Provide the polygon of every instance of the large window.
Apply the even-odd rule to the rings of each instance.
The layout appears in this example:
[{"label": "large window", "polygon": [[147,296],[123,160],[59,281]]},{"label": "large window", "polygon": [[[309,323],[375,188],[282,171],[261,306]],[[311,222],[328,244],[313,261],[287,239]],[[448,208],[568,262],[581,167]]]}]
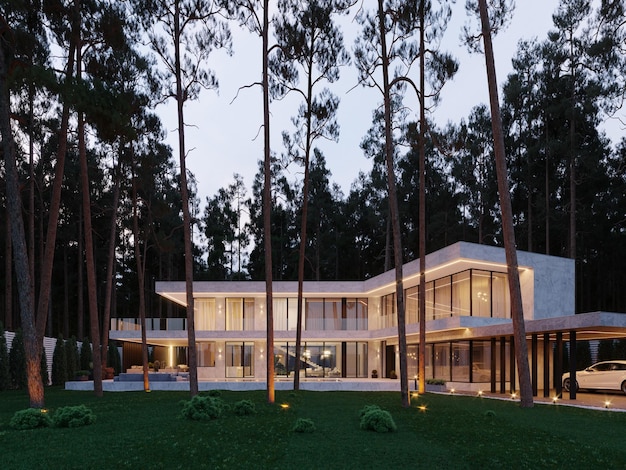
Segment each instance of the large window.
[{"label": "large window", "polygon": [[470,294],[471,290],[470,271],[466,271],[452,275],[452,312],[453,316],[469,316],[471,313],[471,305]]},{"label": "large window", "polygon": [[491,341],[472,341],[472,382],[478,383],[485,382],[490,382],[491,374]]},{"label": "large window", "polygon": [[197,363],[198,367],[215,367],[215,342],[202,342],[196,343],[197,349]]},{"label": "large window", "polygon": [[[305,329],[310,331],[321,330],[333,331],[346,330],[367,330],[368,326],[368,304],[367,299],[325,298],[327,299],[305,299]],[[288,318],[288,326],[295,325],[297,312],[296,308],[291,309],[291,305],[296,305],[296,299],[289,299]]]},{"label": "large window", "polygon": [[[503,318],[510,318],[510,299],[508,285],[508,278],[506,273],[470,269],[453,275],[427,282],[425,286],[426,320],[438,319],[449,317],[469,316]],[[405,289],[407,323],[417,323],[419,319],[419,285]],[[395,317],[394,294],[389,294],[382,297],[381,307],[382,327],[388,327],[397,325],[390,320]]]},{"label": "large window", "polygon": [[434,283],[435,290],[434,299],[435,304],[434,311],[435,319],[449,317],[451,316],[451,277],[446,277],[436,280]]},{"label": "large window", "polygon": [[199,331],[212,331],[216,329],[215,306],[215,298],[195,298],[194,301],[195,318],[194,319],[195,329]]},{"label": "large window", "polygon": [[254,377],[254,343],[238,342],[227,342],[225,350],[226,368],[226,378],[233,378]]},{"label": "large window", "polygon": [[345,377],[368,377],[368,344],[364,342],[345,342],[345,354],[344,358],[345,368]]},{"label": "large window", "polygon": [[346,299],[346,304],[343,322],[343,330],[368,330],[368,304],[367,299]]},{"label": "large window", "polygon": [[472,270],[471,280],[472,292],[472,316],[481,317],[491,317],[491,273],[486,271]]},{"label": "large window", "polygon": [[419,313],[419,286],[415,286],[405,290],[406,319],[406,324],[419,323],[418,311]]},{"label": "large window", "polygon": [[434,373],[434,377],[440,379],[448,381],[450,380],[450,343],[439,343],[434,345],[434,355],[433,359]]},{"label": "large window", "polygon": [[341,299],[324,299],[324,330],[342,330],[342,303]]},{"label": "large window", "polygon": [[452,374],[452,381],[463,382],[469,382],[470,378],[470,353],[469,342],[466,341],[462,342],[458,342],[452,343],[452,366],[451,370]]},{"label": "large window", "polygon": [[233,331],[254,330],[254,307],[255,303],[254,299],[248,298],[226,298],[226,331]]},{"label": "large window", "polygon": [[381,308],[381,318],[382,322],[381,327],[385,328],[397,326],[396,306],[395,293],[391,293],[382,297]]},{"label": "large window", "polygon": [[507,274],[494,272],[492,275],[492,316],[498,318],[509,318],[511,309],[510,304],[510,294]]},{"label": "large window", "polygon": [[324,303],[323,299],[305,299],[305,330],[324,330]]}]

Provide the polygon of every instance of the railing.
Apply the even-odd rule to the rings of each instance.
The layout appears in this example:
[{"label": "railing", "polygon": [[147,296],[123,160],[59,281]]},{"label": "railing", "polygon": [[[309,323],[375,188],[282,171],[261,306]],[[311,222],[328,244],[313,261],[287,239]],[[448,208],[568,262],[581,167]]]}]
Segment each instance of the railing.
[{"label": "railing", "polygon": [[[181,331],[186,330],[186,318],[167,318],[163,319],[157,318],[146,318],[146,331]],[[140,331],[141,329],[140,318],[112,318],[110,328],[113,331]]]}]

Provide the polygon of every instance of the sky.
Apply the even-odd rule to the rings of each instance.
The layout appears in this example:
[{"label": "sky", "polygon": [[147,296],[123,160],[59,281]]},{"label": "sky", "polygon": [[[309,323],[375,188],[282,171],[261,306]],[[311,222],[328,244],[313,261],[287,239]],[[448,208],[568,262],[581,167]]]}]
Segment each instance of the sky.
[{"label": "sky", "polygon": [[[185,108],[186,120],[187,167],[196,176],[198,193],[203,208],[206,198],[215,195],[219,189],[232,183],[234,173],[241,174],[249,196],[254,176],[258,171],[258,161],[263,158],[262,113],[261,87],[239,89],[261,79],[261,40],[245,30],[233,30],[233,57],[219,50],[211,55],[209,67],[215,72],[219,81],[219,91],[204,90],[197,101],[187,103]],[[371,126],[372,113],[382,100],[380,92],[358,86],[355,71],[352,66],[341,69],[341,78],[332,88],[340,99],[338,115],[340,130],[339,143],[318,141],[331,173],[331,183],[337,183],[346,196],[360,171],[369,172],[372,162],[364,156],[359,144]],[[454,79],[445,85],[441,103],[430,117],[441,127],[450,121],[457,123],[463,118],[467,119],[473,106],[489,103],[484,59],[483,55],[467,53],[459,38],[467,19],[463,0],[458,0],[453,8],[453,15],[440,50],[449,52],[459,60],[459,70]],[[498,83],[503,84],[512,69],[511,64],[519,40],[537,38],[543,41],[552,26],[552,15],[558,5],[558,0],[519,0],[516,6],[514,17],[508,28],[493,38]],[[271,144],[273,151],[279,154],[283,152],[281,133],[285,130],[292,132],[291,116],[295,115],[299,101],[294,97],[271,103]],[[168,141],[178,158],[175,103],[171,100],[155,110],[161,117],[168,132]],[[342,20],[346,48],[352,52],[356,35],[360,29],[351,10],[349,17]],[[417,101],[407,93],[405,100],[416,120],[418,111]],[[288,178],[301,180],[300,170],[292,165],[289,169]]]}]

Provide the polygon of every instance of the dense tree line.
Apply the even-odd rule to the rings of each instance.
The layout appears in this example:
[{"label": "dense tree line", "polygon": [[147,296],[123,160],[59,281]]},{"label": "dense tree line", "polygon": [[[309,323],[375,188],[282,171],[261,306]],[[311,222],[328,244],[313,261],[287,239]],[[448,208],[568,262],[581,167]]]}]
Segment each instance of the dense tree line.
[{"label": "dense tree line", "polygon": [[[334,183],[326,162],[341,156],[326,154],[314,146],[317,138],[341,139],[334,115],[341,99],[325,88],[306,86],[307,78],[332,83],[337,77],[336,65],[349,66],[348,51],[359,52],[359,42],[351,49],[328,15],[347,12],[350,2],[309,2],[307,12],[284,0],[268,27],[275,46],[268,55],[268,95],[277,100],[288,92],[300,93],[304,104],[293,111],[294,130],[285,129],[283,147],[273,144],[271,166],[258,154],[259,170],[248,188],[240,176],[205,202],[197,199],[193,174],[185,169],[184,145],[175,159],[154,107],[169,96],[180,105],[179,131],[185,128],[182,104],[197,98],[201,88],[217,88],[216,74],[209,69],[211,50],[230,47],[229,26],[245,25],[261,34],[255,2],[199,1],[11,0],[0,5],[2,163],[0,169],[0,242],[2,248],[0,320],[9,331],[28,326],[19,312],[25,298],[32,299],[33,329],[39,335],[74,337],[96,336],[105,346],[110,317],[138,317],[140,310],[163,317],[186,314],[154,294],[153,281],[189,278],[185,242],[193,234],[192,258],[194,279],[266,279],[263,198],[266,170],[271,167],[271,274],[277,280],[312,279],[363,279],[394,268],[393,226],[388,197],[388,171],[383,106],[373,101],[372,125],[358,150],[370,158],[372,169],[358,173],[346,194]],[[546,37],[521,41],[501,94],[509,181],[518,248],[576,259],[577,311],[626,311],[626,273],[626,139],[612,141],[601,131],[603,120],[620,112],[626,84],[624,6],[622,1],[562,0],[553,17],[554,27]],[[407,110],[404,85],[388,98],[393,118],[393,168],[399,212],[401,260],[418,259],[421,236],[428,253],[459,240],[503,246],[490,111],[479,103],[463,121],[443,125],[423,118],[421,124]],[[452,72],[451,57],[430,63],[431,85],[436,90]],[[319,31],[333,32],[321,49],[299,47],[302,38],[310,37],[313,45]],[[417,58],[415,45],[400,48],[405,64]],[[419,189],[425,192],[425,221],[419,220]],[[420,184],[420,144],[424,144],[425,178]],[[326,23],[314,23],[307,15],[324,14]],[[16,244],[24,240],[24,258],[16,257]],[[408,24],[401,22],[395,33],[408,35]],[[175,35],[182,13],[186,30]],[[383,2],[386,9],[399,8],[397,2]],[[176,52],[176,43],[188,49]]]}]

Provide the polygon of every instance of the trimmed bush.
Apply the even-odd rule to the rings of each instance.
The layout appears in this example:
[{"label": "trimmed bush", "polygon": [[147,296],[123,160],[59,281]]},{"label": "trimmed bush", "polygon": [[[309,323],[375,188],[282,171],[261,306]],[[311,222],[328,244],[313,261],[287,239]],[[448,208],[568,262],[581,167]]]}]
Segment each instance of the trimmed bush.
[{"label": "trimmed bush", "polygon": [[115,375],[119,374],[122,370],[121,358],[118,349],[114,341],[109,341],[107,353],[107,363],[109,367],[113,367]]},{"label": "trimmed bush", "polygon": [[43,385],[45,386],[49,385],[49,377],[47,361],[47,357],[45,347],[42,347],[42,350],[40,364],[40,372]]},{"label": "trimmed bush", "polygon": [[202,421],[216,419],[220,417],[228,407],[222,399],[217,397],[196,395],[191,400],[183,402],[182,416],[188,419]]},{"label": "trimmed bush", "polygon": [[374,431],[380,433],[397,431],[397,427],[390,413],[386,410],[372,408],[363,414],[360,423],[361,429]]},{"label": "trimmed bush", "polygon": [[314,423],[311,419],[305,418],[298,418],[293,428],[293,432],[302,433],[312,433],[316,430]]},{"label": "trimmed bush", "polygon": [[66,370],[67,380],[73,380],[79,367],[79,358],[77,342],[76,338],[77,337],[73,336],[65,342],[65,352]]},{"label": "trimmed bush", "polygon": [[5,335],[5,331],[2,323],[0,321],[0,390],[6,390],[11,388],[11,379],[9,361],[9,357],[8,348]]},{"label": "trimmed bush", "polygon": [[378,410],[382,409],[377,405],[373,404],[371,404],[363,407],[360,411],[359,417],[361,418],[370,411],[374,410]]},{"label": "trimmed bush", "polygon": [[85,337],[81,345],[80,352],[80,369],[85,370],[91,370],[93,367],[93,357],[91,345],[89,338]]},{"label": "trimmed bush", "polygon": [[52,421],[54,426],[64,428],[72,428],[89,425],[94,423],[96,419],[92,411],[84,405],[79,405],[77,406],[68,406],[57,409],[53,416]]},{"label": "trimmed bush", "polygon": [[233,411],[235,415],[240,416],[252,415],[256,413],[255,405],[252,401],[248,400],[242,400],[235,403],[233,407]]},{"label": "trimmed bush", "polygon": [[64,385],[68,379],[67,372],[67,360],[66,355],[67,351],[62,334],[59,333],[53,354],[52,373],[52,385]]},{"label": "trimmed bush", "polygon": [[9,353],[9,362],[11,379],[13,387],[17,389],[22,389],[26,388],[27,381],[26,366],[26,359],[23,338],[23,334],[21,329],[18,329],[11,343],[11,349]]},{"label": "trimmed bush", "polygon": [[9,426],[14,429],[19,430],[24,430],[47,427],[51,426],[51,419],[47,413],[39,409],[30,408],[28,409],[20,410],[15,413],[10,421]]},{"label": "trimmed bush", "polygon": [[213,397],[221,397],[221,391],[219,390],[211,390],[207,392],[207,395]]}]

